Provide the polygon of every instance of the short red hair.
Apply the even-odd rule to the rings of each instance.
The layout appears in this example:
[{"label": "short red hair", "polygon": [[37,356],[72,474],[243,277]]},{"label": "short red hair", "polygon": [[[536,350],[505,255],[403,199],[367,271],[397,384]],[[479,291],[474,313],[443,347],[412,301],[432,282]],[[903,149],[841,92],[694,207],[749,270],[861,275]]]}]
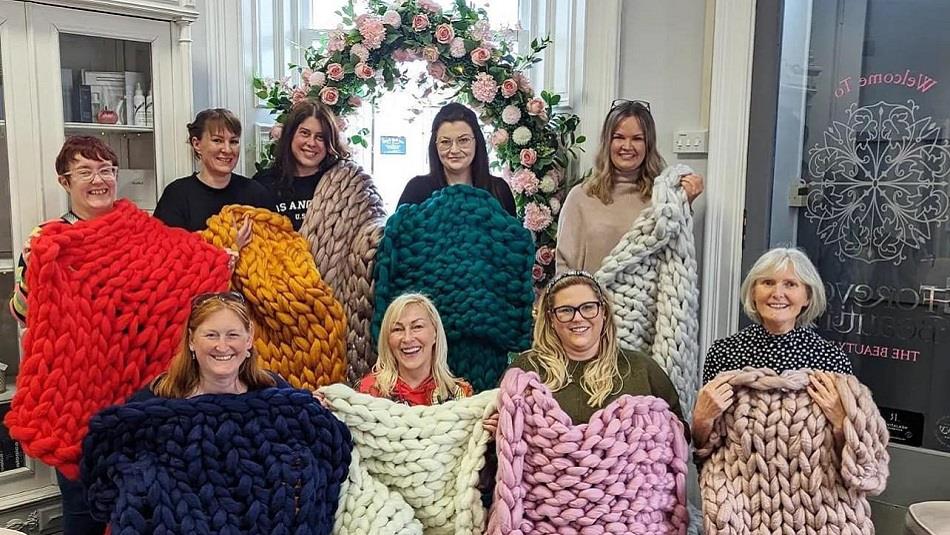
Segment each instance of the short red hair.
[{"label": "short red hair", "polygon": [[90,136],[70,136],[64,143],[55,161],[55,167],[58,175],[63,175],[69,171],[69,166],[78,155],[91,160],[110,161],[114,166],[118,166],[118,158],[115,152],[98,137]]}]

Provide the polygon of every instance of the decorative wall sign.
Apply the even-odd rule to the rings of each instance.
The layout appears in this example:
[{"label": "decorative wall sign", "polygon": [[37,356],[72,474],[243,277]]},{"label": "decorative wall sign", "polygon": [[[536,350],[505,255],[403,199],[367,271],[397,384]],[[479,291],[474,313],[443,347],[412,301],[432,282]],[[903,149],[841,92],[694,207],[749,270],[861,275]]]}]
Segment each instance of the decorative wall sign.
[{"label": "decorative wall sign", "polygon": [[856,102],[848,108],[846,122],[833,121],[824,133],[823,140],[808,149],[807,173],[810,177],[805,217],[817,224],[818,237],[825,245],[835,247],[837,257],[843,261],[851,259],[867,263],[886,262],[901,265],[911,250],[919,250],[930,242],[934,228],[948,220],[950,204],[947,193],[950,170],[950,141],[942,137],[940,126],[929,116],[917,116],[918,107],[912,99],[905,104],[881,102],[859,107]]}]

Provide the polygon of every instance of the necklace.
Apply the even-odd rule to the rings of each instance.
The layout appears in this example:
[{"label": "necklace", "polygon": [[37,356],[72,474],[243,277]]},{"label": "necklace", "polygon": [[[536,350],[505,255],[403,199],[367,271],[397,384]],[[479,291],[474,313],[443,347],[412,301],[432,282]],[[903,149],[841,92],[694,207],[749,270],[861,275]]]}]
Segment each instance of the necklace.
[{"label": "necklace", "polygon": [[565,385],[570,384],[574,382],[574,378],[573,377],[577,370],[584,361],[572,361],[573,365],[568,371],[567,381]]}]

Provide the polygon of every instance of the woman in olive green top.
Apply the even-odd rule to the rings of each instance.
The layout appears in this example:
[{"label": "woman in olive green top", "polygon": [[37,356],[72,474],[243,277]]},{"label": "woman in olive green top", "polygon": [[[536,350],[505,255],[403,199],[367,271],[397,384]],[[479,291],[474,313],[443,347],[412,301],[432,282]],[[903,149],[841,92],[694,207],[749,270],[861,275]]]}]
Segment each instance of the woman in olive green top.
[{"label": "woman in olive green top", "polygon": [[[651,359],[640,352],[621,350],[618,346],[611,305],[600,286],[587,272],[571,271],[557,276],[548,287],[540,300],[534,331],[533,348],[521,354],[509,366],[536,373],[551,390],[555,400],[575,424],[586,423],[595,412],[623,395],[651,395],[665,400],[673,413],[683,420],[678,396],[666,373]],[[687,438],[689,434],[687,422],[683,421]]]}]

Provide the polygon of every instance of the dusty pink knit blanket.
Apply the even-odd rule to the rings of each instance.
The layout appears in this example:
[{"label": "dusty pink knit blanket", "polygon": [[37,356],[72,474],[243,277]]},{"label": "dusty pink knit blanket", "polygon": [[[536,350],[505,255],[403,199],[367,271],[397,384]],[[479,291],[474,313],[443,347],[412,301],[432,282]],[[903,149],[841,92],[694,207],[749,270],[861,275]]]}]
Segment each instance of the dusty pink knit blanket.
[{"label": "dusty pink knit blanket", "polygon": [[697,458],[706,460],[700,474],[705,533],[709,535],[762,533],[855,534],[868,535],[874,533],[867,496],[879,494],[884,490],[888,473],[887,430],[869,390],[852,375],[835,374],[836,385],[846,414],[843,446],[835,448],[831,425],[807,392],[810,370],[790,370],[780,374],[768,369],[747,369],[725,373],[734,391],[734,404],[715,421],[708,443],[696,451]]},{"label": "dusty pink knit blanket", "polygon": [[595,413],[588,423],[574,425],[536,373],[511,368],[504,376],[500,392],[499,424],[497,436],[498,468],[495,496],[487,533],[497,535],[637,533],[642,534],[684,534],[687,526],[686,496],[687,448],[682,424],[664,400],[651,396],[623,396]]}]

